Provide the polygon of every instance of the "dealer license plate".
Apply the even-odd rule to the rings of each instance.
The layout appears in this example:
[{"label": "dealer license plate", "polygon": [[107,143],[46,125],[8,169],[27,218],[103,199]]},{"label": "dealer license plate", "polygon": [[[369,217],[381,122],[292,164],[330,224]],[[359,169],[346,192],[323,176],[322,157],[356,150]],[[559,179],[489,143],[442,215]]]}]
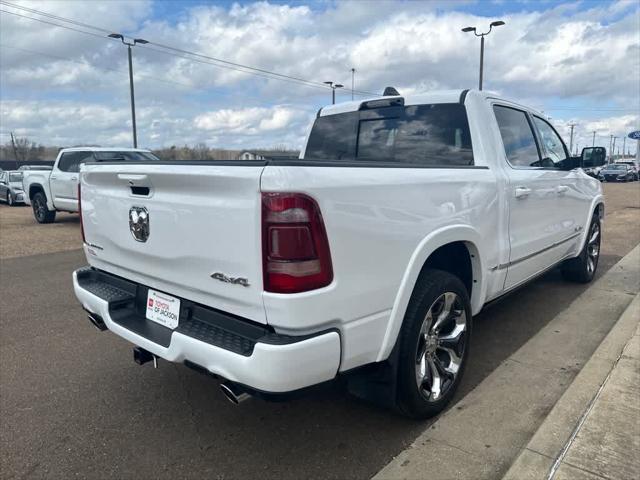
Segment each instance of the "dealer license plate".
[{"label": "dealer license plate", "polygon": [[175,329],[178,325],[179,321],[180,305],[180,300],[172,296],[150,289],[149,288],[148,293],[146,313],[146,318],[171,329]]}]

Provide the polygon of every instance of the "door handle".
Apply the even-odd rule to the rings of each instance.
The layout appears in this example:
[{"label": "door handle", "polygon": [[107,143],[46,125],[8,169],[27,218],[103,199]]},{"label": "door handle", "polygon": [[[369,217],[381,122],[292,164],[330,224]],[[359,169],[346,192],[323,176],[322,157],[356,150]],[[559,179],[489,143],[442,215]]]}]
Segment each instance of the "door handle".
[{"label": "door handle", "polygon": [[518,198],[524,198],[528,197],[531,193],[531,189],[530,188],[522,187],[516,187],[515,190],[515,197]]},{"label": "door handle", "polygon": [[556,188],[556,191],[558,195],[564,195],[569,189],[569,187],[565,185],[561,185]]},{"label": "door handle", "polygon": [[56,179],[57,177],[55,175],[51,175],[50,178],[51,179]]},{"label": "door handle", "polygon": [[71,177],[72,182],[73,181],[77,181],[77,177]]}]

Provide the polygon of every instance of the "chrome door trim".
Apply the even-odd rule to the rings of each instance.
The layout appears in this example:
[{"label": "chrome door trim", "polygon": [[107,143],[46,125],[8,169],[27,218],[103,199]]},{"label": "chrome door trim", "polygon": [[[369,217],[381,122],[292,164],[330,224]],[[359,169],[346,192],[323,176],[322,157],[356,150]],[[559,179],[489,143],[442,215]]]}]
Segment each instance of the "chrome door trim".
[{"label": "chrome door trim", "polygon": [[504,269],[522,262],[530,259],[538,255],[546,252],[571,240],[577,237],[582,233],[580,228],[580,230],[566,238],[562,240],[556,242],[540,250],[525,256],[509,262],[505,264],[500,264],[491,268],[491,271],[500,270]]}]

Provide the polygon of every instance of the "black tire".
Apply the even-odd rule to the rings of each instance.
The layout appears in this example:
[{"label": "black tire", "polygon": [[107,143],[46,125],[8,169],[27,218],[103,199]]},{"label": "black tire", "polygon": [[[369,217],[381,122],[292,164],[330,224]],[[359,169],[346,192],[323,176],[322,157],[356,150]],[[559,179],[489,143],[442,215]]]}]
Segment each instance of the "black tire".
[{"label": "black tire", "polygon": [[11,194],[8,190],[7,192],[6,197],[6,202],[8,206],[14,206],[13,199]]},{"label": "black tire", "polygon": [[35,218],[37,222],[42,224],[51,223],[55,221],[56,211],[52,211],[48,210],[45,194],[41,192],[37,192],[33,197],[32,202],[32,206]]},{"label": "black tire", "polygon": [[[467,361],[470,343],[472,325],[471,308],[468,293],[464,285],[456,276],[442,270],[428,269],[422,273],[411,298],[399,337],[396,409],[406,416],[421,419],[435,416],[445,408],[452,398],[462,378]],[[442,322],[442,329],[438,335],[429,335],[428,318],[435,318],[430,325],[438,324],[439,314],[433,315],[439,301],[446,305],[446,295],[456,295],[447,320]],[[449,339],[445,345],[455,350],[457,367],[454,363],[454,359],[441,345],[442,339],[453,336],[461,320],[464,314],[465,328],[456,335],[459,339],[456,348]],[[434,394],[434,375],[432,368],[435,368],[440,380],[439,395]],[[435,338],[436,347],[433,346],[433,339],[428,341],[427,336]],[[449,371],[455,366],[456,374]]]},{"label": "black tire", "polygon": [[564,261],[561,267],[561,271],[564,279],[570,281],[580,283],[589,283],[594,278],[597,268],[599,259],[602,234],[600,216],[597,211],[593,217],[583,249],[577,257]]}]

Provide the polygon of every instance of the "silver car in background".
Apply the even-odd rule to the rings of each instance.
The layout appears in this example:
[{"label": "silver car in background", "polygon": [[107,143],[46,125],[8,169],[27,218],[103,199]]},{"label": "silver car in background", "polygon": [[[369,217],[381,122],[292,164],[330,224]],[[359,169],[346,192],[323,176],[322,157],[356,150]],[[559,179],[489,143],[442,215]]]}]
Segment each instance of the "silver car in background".
[{"label": "silver car in background", "polygon": [[6,203],[10,206],[17,204],[25,204],[25,199],[22,182],[23,178],[23,173],[19,171],[2,171],[0,174],[0,200]]}]

